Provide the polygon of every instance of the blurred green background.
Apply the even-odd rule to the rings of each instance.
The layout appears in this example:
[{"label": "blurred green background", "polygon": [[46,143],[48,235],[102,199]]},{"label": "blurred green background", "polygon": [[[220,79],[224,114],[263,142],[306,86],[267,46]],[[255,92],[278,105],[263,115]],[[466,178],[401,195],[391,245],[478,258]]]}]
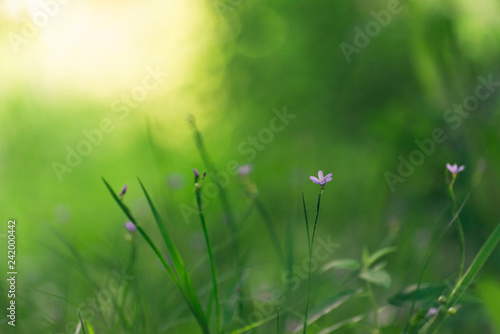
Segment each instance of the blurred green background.
[{"label": "blurred green background", "polygon": [[[359,257],[364,246],[372,250],[393,244],[399,251],[388,258],[393,284],[389,290],[377,289],[380,303],[404,287],[416,282],[433,237],[451,220],[450,202],[446,194],[445,163],[466,165],[454,186],[460,203],[470,194],[462,214],[467,244],[467,261],[471,260],[500,219],[499,203],[500,153],[499,85],[480,90],[491,94],[473,106],[468,118],[448,109],[471,100],[482,81],[500,81],[500,3],[494,0],[392,1],[305,2],[229,0],[220,1],[44,0],[2,0],[0,34],[0,208],[2,213],[1,248],[6,249],[7,219],[17,219],[17,326],[13,329],[0,319],[1,333],[63,333],[66,325],[77,322],[79,305],[96,296],[130,261],[131,243],[125,240],[124,218],[100,179],[105,177],[118,192],[125,183],[129,185],[126,201],[156,241],[160,238],[136,179],[139,175],[158,205],[199,289],[210,287],[206,250],[198,219],[183,219],[180,203],[193,207],[192,167],[205,170],[185,117],[193,114],[214,164],[222,171],[231,160],[254,166],[251,176],[284,244],[287,226],[292,226],[294,256],[298,264],[308,254],[300,196],[303,191],[312,216],[319,187],[307,179],[321,169],[334,175],[323,196],[318,235],[340,244],[330,259]],[[180,295],[143,241],[138,239],[135,278],[152,333],[197,333],[197,328]],[[232,176],[226,189],[240,232],[240,247],[248,256],[247,294],[256,300],[281,284],[280,268],[263,222],[242,193],[238,177]],[[494,314],[500,303],[493,292],[500,290],[500,252],[496,249],[471,294],[478,299],[447,322],[441,333],[500,333],[500,324]],[[227,241],[230,235],[218,198],[210,198],[205,211],[220,273],[230,275],[233,265]],[[459,244],[454,229],[445,238],[424,277],[425,282],[453,281],[458,266]],[[389,186],[386,172],[397,174],[401,158],[406,159],[439,127],[447,137],[402,181]],[[311,302],[313,306],[336,291],[337,277],[332,273],[315,274]],[[111,310],[105,310],[91,321],[97,333],[122,333],[121,327],[109,321]],[[322,327],[362,312],[364,301],[333,313],[319,323]],[[293,116],[283,130],[269,134],[270,121],[284,111]],[[303,283],[290,303],[301,315],[307,286]],[[6,283],[2,280],[0,301],[6,306]],[[79,158],[66,159],[71,150],[86,152]],[[230,287],[222,284],[223,300],[231,298]],[[259,140],[253,154],[248,152],[253,136]],[[1,265],[3,278],[7,261],[6,250]],[[263,327],[253,332],[266,334],[270,329]],[[90,132],[95,143],[84,144]],[[82,272],[98,285],[92,285]]]}]

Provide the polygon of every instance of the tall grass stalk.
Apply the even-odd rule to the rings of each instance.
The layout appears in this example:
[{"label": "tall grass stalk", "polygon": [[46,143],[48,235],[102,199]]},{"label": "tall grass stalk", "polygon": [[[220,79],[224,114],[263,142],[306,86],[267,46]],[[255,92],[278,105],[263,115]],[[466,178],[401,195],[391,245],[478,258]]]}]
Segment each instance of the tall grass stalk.
[{"label": "tall grass stalk", "polygon": [[139,181],[152,211],[156,222],[160,229],[173,263],[173,269],[168,263],[158,248],[143,228],[139,225],[131,212],[114,191],[106,180],[102,178],[105,185],[115,201],[127,217],[136,227],[139,233],[154,252],[181,293],[204,334],[210,334],[207,319],[203,311],[199,300],[186,268],[175,245],[170,237],[166,228],[141,181]]},{"label": "tall grass stalk", "polygon": [[221,333],[221,321],[220,316],[221,316],[219,296],[216,270],[211,243],[209,237],[203,212],[202,198],[201,193],[201,186],[197,182],[195,186],[195,191],[198,208],[199,214],[200,219],[204,234],[208,252],[211,270],[212,279],[213,285],[213,295],[215,299],[216,325],[216,333]]},{"label": "tall grass stalk", "polygon": [[457,217],[457,221],[456,225],[460,243],[460,260],[459,271],[457,279],[458,281],[462,276],[464,271],[465,261],[465,239],[462,222],[461,222],[460,218],[457,214],[457,208],[455,196],[453,188],[456,178],[456,174],[452,174],[452,178],[448,186],[448,190],[450,198],[452,202],[452,214]]},{"label": "tall grass stalk", "polygon": [[196,146],[199,153],[212,179],[216,184],[219,190],[218,193],[226,222],[229,227],[231,234],[235,261],[238,262],[240,250],[239,249],[238,233],[233,213],[225,188],[217,175],[217,170],[206,150],[203,139],[196,125],[195,117],[189,114],[188,121],[192,129]]},{"label": "tall grass stalk", "polygon": [[321,187],[318,197],[315,220],[313,229],[312,238],[310,238],[309,226],[308,221],[307,211],[305,203],[304,195],[302,193],[302,198],[305,218],[306,224],[308,243],[309,256],[308,277],[308,288],[306,306],[304,319],[303,330],[303,334],[306,334],[307,330],[308,318],[309,307],[310,301],[311,276],[312,249],[313,247],[316,228],[319,214],[321,198],[322,194],[324,190],[324,187]]}]

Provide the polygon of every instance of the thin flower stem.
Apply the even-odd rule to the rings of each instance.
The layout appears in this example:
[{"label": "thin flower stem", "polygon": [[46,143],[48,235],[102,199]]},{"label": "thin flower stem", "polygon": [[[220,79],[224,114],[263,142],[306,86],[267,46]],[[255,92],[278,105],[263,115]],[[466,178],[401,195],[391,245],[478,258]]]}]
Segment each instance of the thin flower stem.
[{"label": "thin flower stem", "polygon": [[221,333],[220,322],[220,306],[218,290],[217,276],[216,272],[215,263],[214,259],[211,245],[202,209],[201,189],[195,189],[198,206],[199,214],[206,242],[210,262],[213,285],[213,291],[215,299],[216,325],[216,333]]},{"label": "thin flower stem", "polygon": [[309,240],[309,229],[307,215],[304,198],[303,199],[304,208],[306,223],[308,241],[309,255],[308,281],[308,288],[306,306],[304,321],[303,328],[303,334],[306,334],[307,330],[308,318],[309,305],[310,301],[311,277],[311,269],[312,255],[312,251],[314,240],[315,233],[318,219],[321,199],[321,196],[325,188],[322,187],[318,196],[317,208],[315,220],[313,230],[312,238],[313,239]]},{"label": "thin flower stem", "polygon": [[411,315],[412,315],[415,308],[417,298],[420,287],[421,286],[424,274],[438,246],[448,230],[458,218],[458,216],[463,208],[468,199],[469,195],[467,196],[455,214],[452,219],[448,224],[442,231],[441,233],[435,241],[433,245],[428,254],[422,269],[420,273],[419,279],[416,287],[415,294],[412,301],[408,315],[405,328],[404,327],[403,333],[408,333],[408,329],[410,324]]},{"label": "thin flower stem", "polygon": [[[464,272],[465,258],[465,238],[462,224],[460,219],[457,215],[457,224],[456,224],[460,242],[460,261],[458,279],[456,280],[460,280]],[[454,174],[452,180],[450,183],[448,188],[450,196],[452,203],[452,212],[455,217],[457,213],[456,201],[454,192],[453,187],[456,177]]]},{"label": "thin flower stem", "polygon": [[225,220],[230,230],[232,239],[233,255],[235,262],[240,263],[239,258],[240,249],[239,248],[238,232],[232,209],[225,188],[217,175],[217,170],[209,155],[205,146],[200,132],[199,131],[193,117],[189,122],[192,128],[197,149],[209,173],[213,175],[212,179],[218,187],[219,191],[218,193],[222,207],[223,207]]}]

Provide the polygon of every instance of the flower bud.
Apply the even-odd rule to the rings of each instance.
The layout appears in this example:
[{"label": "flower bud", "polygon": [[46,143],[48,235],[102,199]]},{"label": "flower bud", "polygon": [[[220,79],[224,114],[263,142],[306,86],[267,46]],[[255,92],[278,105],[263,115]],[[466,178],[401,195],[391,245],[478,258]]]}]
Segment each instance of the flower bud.
[{"label": "flower bud", "polygon": [[126,185],[128,184],[125,184],[120,193],[119,196],[120,199],[123,199],[123,196],[126,194],[128,186]]},{"label": "flower bud", "polygon": [[126,222],[124,226],[125,226],[125,227],[130,233],[134,233],[137,229],[136,225],[133,222],[129,221],[127,222]]},{"label": "flower bud", "polygon": [[447,298],[443,295],[441,295],[438,299],[439,304],[443,305],[447,303]]}]

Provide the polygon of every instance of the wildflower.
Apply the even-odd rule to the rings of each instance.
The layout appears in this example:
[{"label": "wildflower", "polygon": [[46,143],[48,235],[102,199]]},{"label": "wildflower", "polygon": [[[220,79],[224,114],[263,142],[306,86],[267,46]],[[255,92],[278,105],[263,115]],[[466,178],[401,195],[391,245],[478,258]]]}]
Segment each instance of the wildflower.
[{"label": "wildflower", "polygon": [[248,175],[252,171],[252,167],[249,165],[243,165],[239,167],[238,172],[241,177],[244,177]]},{"label": "wildflower", "polygon": [[452,173],[454,177],[455,176],[459,173],[464,170],[465,167],[463,165],[459,167],[456,165],[458,164],[450,165],[448,162],[446,166],[450,173]]},{"label": "wildflower", "polygon": [[438,313],[439,310],[436,308],[429,308],[427,314],[427,316],[432,316]]},{"label": "wildflower", "polygon": [[332,173],[330,173],[325,176],[324,176],[322,171],[320,169],[318,172],[318,177],[310,176],[310,180],[315,183],[320,185],[323,187],[324,187],[326,183],[332,181]]},{"label": "wildflower", "polygon": [[130,233],[134,233],[137,229],[137,228],[133,222],[129,221],[127,222],[126,222],[124,226]]},{"label": "wildflower", "polygon": [[199,171],[195,168],[193,168],[193,172],[195,177],[195,180],[198,180],[199,176],[200,176]]},{"label": "wildflower", "polygon": [[119,197],[122,201],[123,197],[127,191],[128,186],[125,184],[122,190],[119,195]]}]

